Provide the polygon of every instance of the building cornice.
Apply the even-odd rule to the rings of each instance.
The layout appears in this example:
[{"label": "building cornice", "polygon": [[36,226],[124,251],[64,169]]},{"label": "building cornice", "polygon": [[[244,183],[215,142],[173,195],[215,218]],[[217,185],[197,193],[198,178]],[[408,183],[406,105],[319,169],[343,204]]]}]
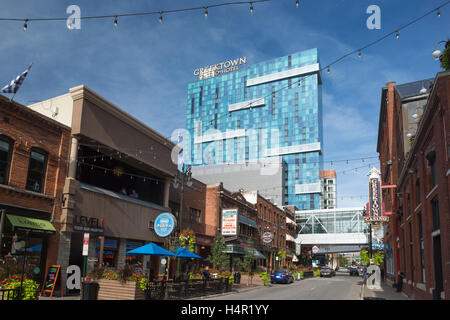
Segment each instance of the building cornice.
[{"label": "building cornice", "polygon": [[83,99],[88,101],[99,107],[108,113],[113,115],[127,124],[153,139],[159,142],[170,150],[176,146],[171,140],[167,139],[159,133],[149,127],[145,124],[119,108],[89,88],[84,85],[80,85],[69,89],[70,94],[71,94],[73,101]]}]

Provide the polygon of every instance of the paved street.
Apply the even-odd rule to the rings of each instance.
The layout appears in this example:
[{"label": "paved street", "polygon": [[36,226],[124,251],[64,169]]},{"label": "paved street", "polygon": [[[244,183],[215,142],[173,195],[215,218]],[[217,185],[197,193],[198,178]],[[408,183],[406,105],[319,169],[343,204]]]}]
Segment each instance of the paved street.
[{"label": "paved street", "polygon": [[291,284],[272,284],[269,286],[255,289],[244,292],[214,297],[207,300],[292,300],[361,300],[361,295],[362,281],[361,277],[349,276],[348,273],[344,274],[337,273],[336,277],[328,278],[310,278],[295,282]]}]

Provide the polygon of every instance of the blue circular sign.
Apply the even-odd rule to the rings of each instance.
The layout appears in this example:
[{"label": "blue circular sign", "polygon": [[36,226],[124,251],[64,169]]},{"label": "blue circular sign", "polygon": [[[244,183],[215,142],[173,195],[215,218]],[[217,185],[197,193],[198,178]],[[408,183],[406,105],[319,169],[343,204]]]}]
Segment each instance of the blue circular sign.
[{"label": "blue circular sign", "polygon": [[161,213],[156,219],[154,223],[154,229],[156,234],[161,237],[165,237],[171,234],[175,227],[175,217],[170,213]]}]

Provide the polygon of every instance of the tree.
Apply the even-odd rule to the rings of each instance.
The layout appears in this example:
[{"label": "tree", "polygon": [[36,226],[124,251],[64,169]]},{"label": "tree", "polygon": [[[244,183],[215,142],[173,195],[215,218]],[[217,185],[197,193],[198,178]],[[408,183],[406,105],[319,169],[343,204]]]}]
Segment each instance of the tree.
[{"label": "tree", "polygon": [[256,259],[254,252],[253,244],[251,241],[250,246],[247,250],[245,255],[243,259],[239,261],[239,265],[242,270],[246,272],[248,272],[247,285],[249,285],[250,278],[252,281],[253,276],[254,266],[254,262]]},{"label": "tree", "polygon": [[213,245],[211,247],[211,254],[205,259],[212,264],[214,268],[216,268],[220,270],[224,269],[228,266],[229,262],[229,260],[228,255],[224,252],[226,248],[222,237],[219,233],[215,237]]}]

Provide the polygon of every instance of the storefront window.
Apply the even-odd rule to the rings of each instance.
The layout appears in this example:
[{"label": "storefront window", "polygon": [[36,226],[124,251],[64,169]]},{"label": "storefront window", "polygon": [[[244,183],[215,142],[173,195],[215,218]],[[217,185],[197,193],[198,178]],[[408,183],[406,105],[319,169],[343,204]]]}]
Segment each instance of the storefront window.
[{"label": "storefront window", "polygon": [[2,256],[4,257],[5,261],[8,260],[13,269],[18,271],[16,272],[21,274],[23,265],[25,258],[25,273],[30,278],[41,284],[45,266],[45,258],[42,258],[44,242],[44,238],[30,234],[27,238],[26,234],[21,232],[13,233],[6,232],[4,235],[3,240]]},{"label": "storefront window", "polygon": [[[106,268],[109,268],[114,269],[117,265],[118,242],[118,240],[117,239],[105,238],[104,240],[103,257],[103,261],[105,264]],[[99,259],[100,249],[100,239],[96,239],[96,258]]]},{"label": "storefront window", "polygon": [[[143,260],[143,256],[139,255],[126,255],[126,262],[134,267],[136,272],[142,272]],[[126,252],[135,249],[144,245],[146,243],[142,242],[132,241],[127,241],[126,248]]]}]

